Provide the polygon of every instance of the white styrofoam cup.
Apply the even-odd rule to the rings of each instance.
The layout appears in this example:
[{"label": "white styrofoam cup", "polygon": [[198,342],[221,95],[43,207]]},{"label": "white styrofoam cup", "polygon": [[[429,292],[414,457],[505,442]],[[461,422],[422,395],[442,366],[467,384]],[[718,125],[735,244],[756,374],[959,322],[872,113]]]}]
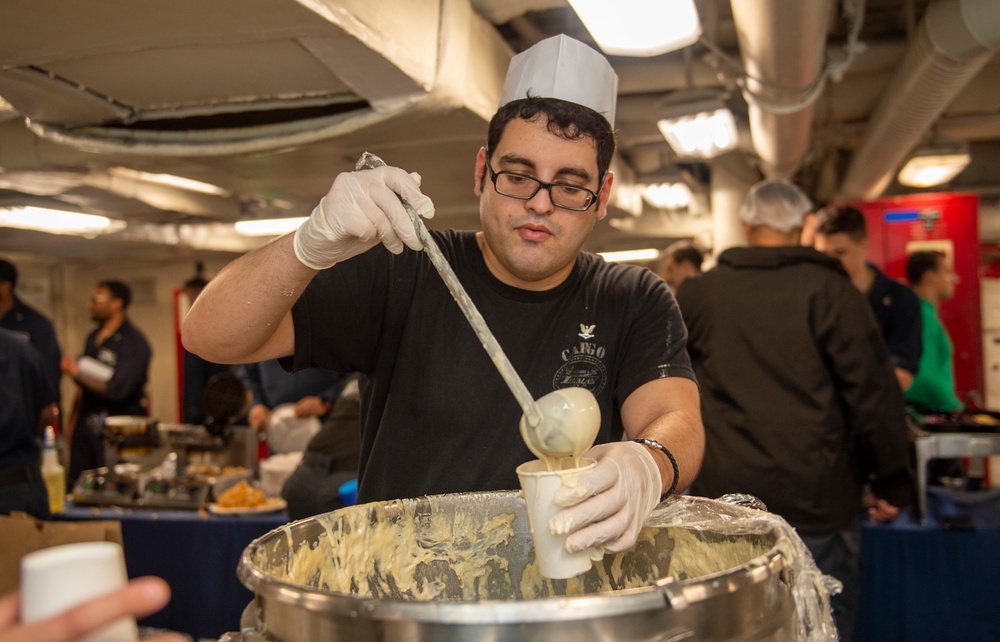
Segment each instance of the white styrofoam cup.
[{"label": "white styrofoam cup", "polygon": [[579,467],[572,467],[572,458],[560,458],[558,469],[550,471],[542,460],[533,460],[522,464],[516,469],[526,501],[533,540],[540,573],[543,577],[554,579],[565,579],[584,573],[592,567],[591,549],[569,554],[565,547],[566,535],[553,534],[549,527],[550,520],[561,508],[553,502],[555,494],[564,483],[573,483],[575,477],[596,465],[596,460],[581,457]]},{"label": "white styrofoam cup", "polygon": [[[87,542],[46,548],[26,555],[21,559],[21,620],[26,623],[41,620],[61,613],[83,602],[112,592],[126,586],[128,581],[123,552],[119,544],[111,542]],[[80,639],[79,642],[133,642],[138,638],[136,620],[132,617],[123,617],[92,634]]]}]

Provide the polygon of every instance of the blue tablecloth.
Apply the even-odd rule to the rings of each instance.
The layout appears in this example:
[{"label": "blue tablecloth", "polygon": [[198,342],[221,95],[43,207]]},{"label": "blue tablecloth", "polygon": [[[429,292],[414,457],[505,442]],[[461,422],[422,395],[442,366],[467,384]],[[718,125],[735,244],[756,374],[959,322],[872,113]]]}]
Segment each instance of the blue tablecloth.
[{"label": "blue tablecloth", "polygon": [[254,595],[237,580],[236,569],[242,552],[252,540],[288,522],[288,517],[283,511],[264,514],[223,516],[178,510],[150,510],[109,508],[95,509],[70,505],[60,518],[72,520],[115,519],[121,522],[126,564],[129,578],[150,575],[162,577],[170,584],[173,594],[170,602],[163,610],[140,621],[140,625],[177,631],[199,638],[217,638],[227,631],[239,631],[240,615]]},{"label": "blue tablecloth", "polygon": [[[1000,608],[995,591],[1000,572],[1000,528],[963,532],[945,530],[936,525],[924,527],[906,514],[891,525],[865,524],[862,531],[863,568],[861,598],[854,638],[859,641],[1000,641]],[[143,625],[180,631],[198,638],[217,638],[226,631],[238,631],[240,615],[253,596],[237,579],[235,570],[243,550],[254,539],[289,521],[285,513],[233,516],[200,515],[192,511],[170,511],[95,509],[69,506],[63,519],[119,519],[122,525],[126,561],[130,577],[155,574],[169,581],[174,594],[166,609],[139,622]]]},{"label": "blue tablecloth", "polygon": [[905,514],[890,525],[865,524],[862,533],[862,590],[855,630],[855,641],[900,641],[967,642],[1000,640],[1000,605],[996,591],[1000,570],[1000,529],[984,529],[972,531],[949,531],[934,525],[922,527],[909,514]]}]

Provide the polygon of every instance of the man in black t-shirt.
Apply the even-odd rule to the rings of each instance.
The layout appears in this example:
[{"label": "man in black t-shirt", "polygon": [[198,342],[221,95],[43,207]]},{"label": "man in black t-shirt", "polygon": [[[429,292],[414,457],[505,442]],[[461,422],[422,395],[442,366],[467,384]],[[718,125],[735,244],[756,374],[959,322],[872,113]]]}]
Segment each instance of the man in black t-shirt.
[{"label": "man in black t-shirt", "polygon": [[[685,329],[667,285],[645,268],[609,264],[581,250],[594,225],[606,215],[613,175],[608,169],[614,150],[613,121],[617,79],[604,57],[580,42],[561,36],[543,41],[513,59],[485,145],[475,158],[475,193],[480,199],[481,232],[430,232],[534,398],[571,385],[591,390],[601,407],[600,443],[585,454],[599,461],[572,489],[564,488],[557,500],[564,506],[548,526],[567,535],[566,547],[571,553],[598,546],[613,552],[629,548],[662,493],[687,488],[700,466],[704,443],[697,389],[685,350]],[[362,372],[362,426],[359,502],[434,493],[518,488],[514,467],[531,458],[517,428],[521,411],[429,261],[400,197],[426,218],[434,212],[415,177],[391,166],[339,175],[308,221],[296,231],[230,264],[209,285],[184,321],[183,336],[188,349],[216,361],[241,362],[287,357],[289,366]]]}]

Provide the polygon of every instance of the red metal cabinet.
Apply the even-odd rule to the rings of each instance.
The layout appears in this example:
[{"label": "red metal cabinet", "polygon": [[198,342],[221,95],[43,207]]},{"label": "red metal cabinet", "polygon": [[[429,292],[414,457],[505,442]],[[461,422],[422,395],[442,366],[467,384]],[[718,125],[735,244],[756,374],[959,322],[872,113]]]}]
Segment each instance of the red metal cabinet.
[{"label": "red metal cabinet", "polygon": [[967,393],[974,390],[982,394],[984,389],[980,278],[981,262],[978,223],[978,196],[970,194],[933,193],[908,195],[853,204],[864,212],[869,232],[869,259],[893,278],[906,282],[905,269],[908,252],[920,249],[939,248],[951,253],[956,271],[961,279],[953,299],[942,304],[939,313],[954,345],[954,364],[957,394],[963,401]]}]

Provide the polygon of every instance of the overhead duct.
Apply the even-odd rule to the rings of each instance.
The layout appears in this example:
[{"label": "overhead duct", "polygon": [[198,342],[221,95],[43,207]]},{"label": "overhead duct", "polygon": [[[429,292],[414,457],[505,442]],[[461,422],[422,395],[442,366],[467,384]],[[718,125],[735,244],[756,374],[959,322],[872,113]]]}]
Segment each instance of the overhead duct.
[{"label": "overhead duct", "polygon": [[[465,110],[485,121],[493,114],[510,52],[494,29],[473,12],[468,0],[400,0],[378,3],[354,0],[224,0],[207,9],[196,0],[159,1],[132,11],[109,2],[99,3],[97,16],[92,5],[67,9],[55,0],[15,0],[15,9],[31,3],[38,24],[19,39],[0,43],[0,93],[23,116],[29,129],[40,138],[90,153],[138,157],[227,156],[287,150],[416,117]],[[243,15],[247,25],[232,28],[232,15]]]},{"label": "overhead duct", "polygon": [[907,156],[956,96],[982,69],[1000,46],[1000,13],[995,0],[936,0],[928,8],[901,63],[874,110],[850,163],[840,190],[840,197],[850,199],[874,199],[882,194]]},{"label": "overhead duct", "polygon": [[808,150],[813,114],[812,99],[816,94],[815,90],[823,80],[823,66],[830,6],[829,0],[807,0],[792,2],[785,0],[733,0],[731,4],[746,77],[744,94],[748,102],[751,137],[755,151],[763,163],[762,169],[768,178],[790,178],[798,168]]}]

